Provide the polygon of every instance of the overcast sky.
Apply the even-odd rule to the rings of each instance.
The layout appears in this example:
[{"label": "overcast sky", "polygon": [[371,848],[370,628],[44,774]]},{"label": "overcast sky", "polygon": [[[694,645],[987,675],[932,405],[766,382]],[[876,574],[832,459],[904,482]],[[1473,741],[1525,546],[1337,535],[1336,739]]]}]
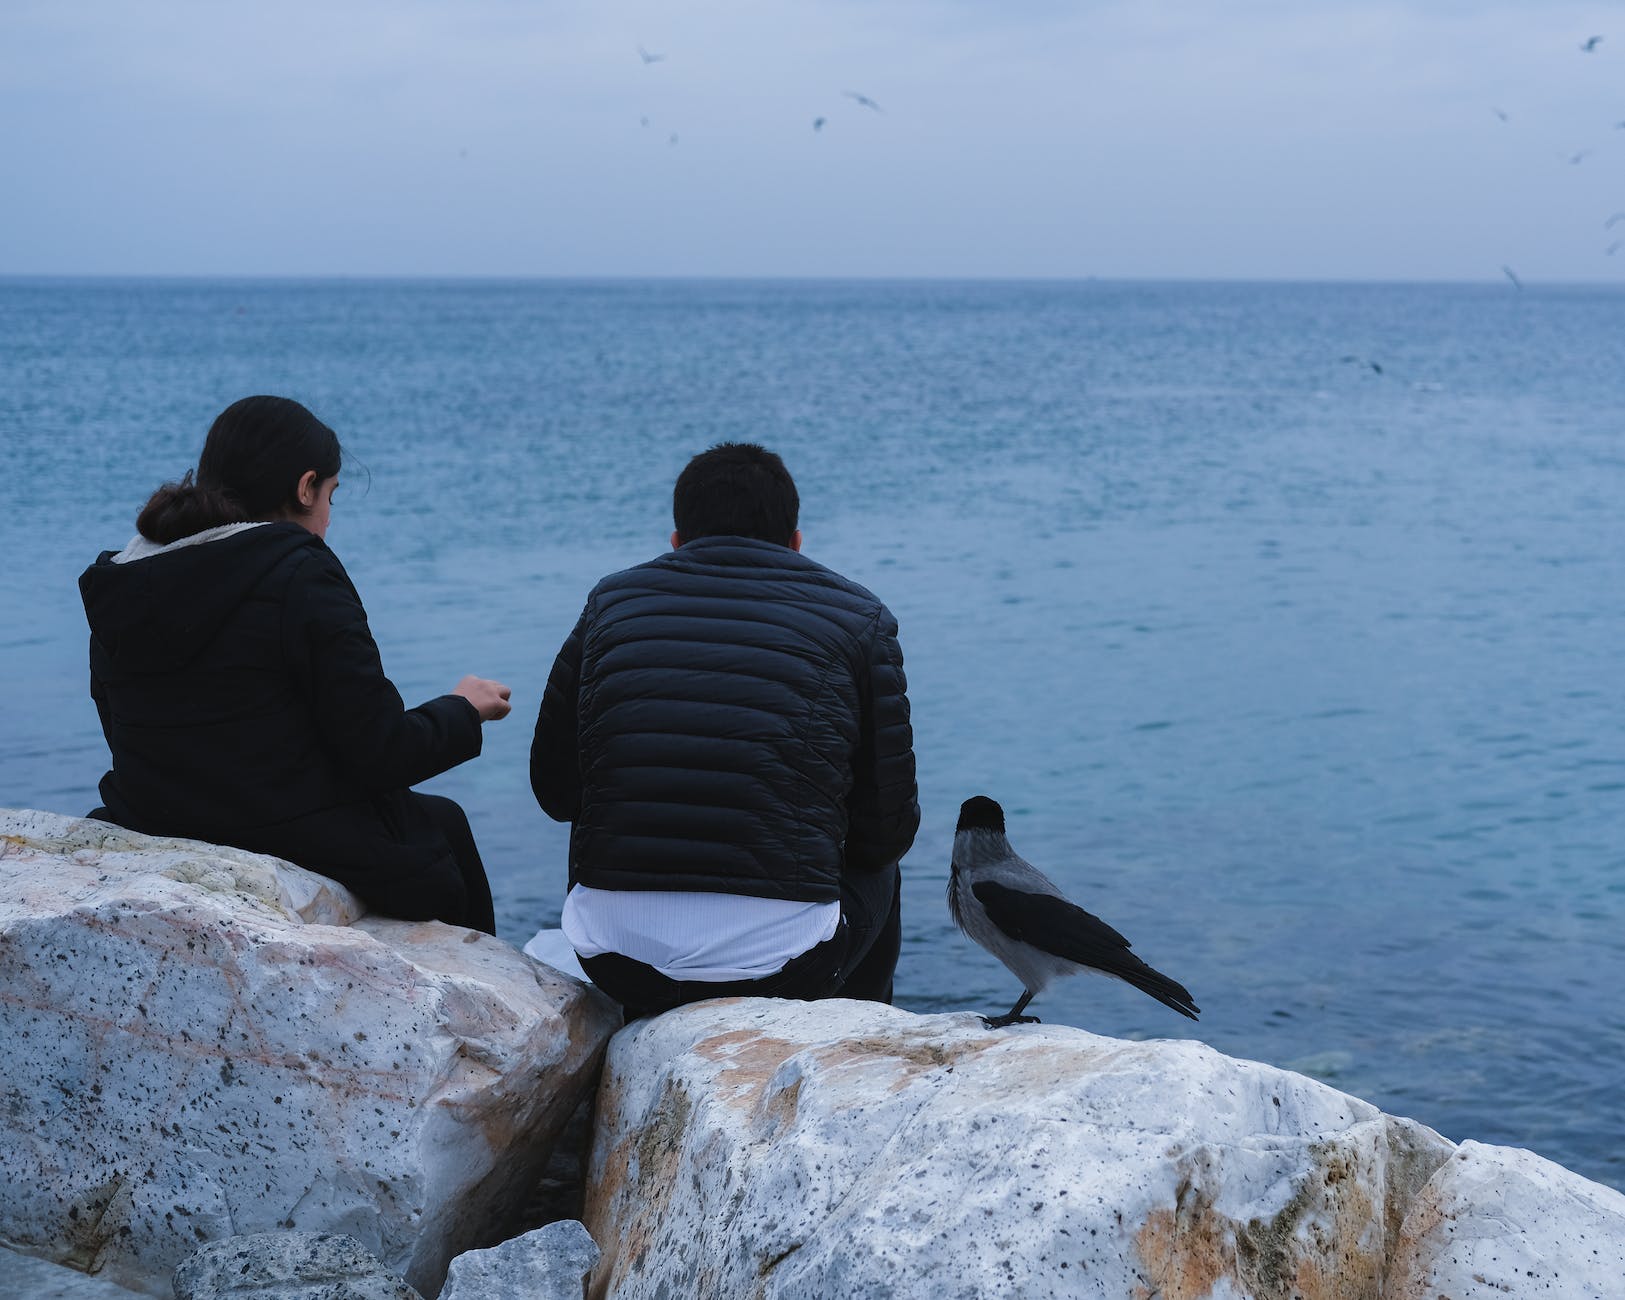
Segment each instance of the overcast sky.
[{"label": "overcast sky", "polygon": [[3,0],[0,20],[0,273],[925,276],[1492,279],[1508,264],[1526,279],[1625,281],[1625,219],[1604,227],[1625,199],[1625,2],[1422,0],[542,0]]}]

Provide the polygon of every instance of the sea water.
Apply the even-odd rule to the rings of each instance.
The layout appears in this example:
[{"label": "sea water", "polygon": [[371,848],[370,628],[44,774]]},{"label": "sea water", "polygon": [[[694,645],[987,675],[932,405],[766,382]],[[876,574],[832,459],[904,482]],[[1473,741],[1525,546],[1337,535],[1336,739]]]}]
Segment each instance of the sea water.
[{"label": "sea water", "polygon": [[799,482],[807,553],[872,588],[899,616],[913,705],[924,823],[907,859],[899,1003],[916,1011],[1007,1010],[1018,982],[952,928],[943,900],[954,819],[964,797],[986,793],[1006,805],[1013,845],[1193,993],[1204,1014],[1196,1026],[1116,982],[1084,977],[1052,987],[1030,1009],[1048,1020],[1119,1036],[1196,1036],[1226,1052],[1299,1069],[1460,1138],[1529,1146],[1592,1177],[1625,1187],[1625,671],[1625,292],[1530,286],[660,282],[164,282],[0,280],[0,805],[86,812],[107,757],[87,691],[86,634],[74,579],[101,549],[121,547],[148,492],[193,465],[212,415],[240,395],[297,396],[341,433],[348,456],[328,538],[362,591],[388,670],[410,703],[441,693],[471,671],[512,685],[514,715],[488,728],[483,757],[431,783],[467,807],[495,886],[501,935],[516,942],[559,916],[567,836],[534,806],[525,770],[535,711],[553,657],[596,578],[666,549],[673,478],[691,454],[721,439],[756,439],[780,451]]}]

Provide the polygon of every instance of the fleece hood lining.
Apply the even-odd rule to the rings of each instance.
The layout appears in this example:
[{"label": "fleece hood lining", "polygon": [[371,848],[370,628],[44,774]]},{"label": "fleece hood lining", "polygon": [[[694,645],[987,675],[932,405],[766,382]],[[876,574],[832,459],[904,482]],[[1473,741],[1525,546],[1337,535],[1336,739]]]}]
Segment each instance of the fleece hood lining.
[{"label": "fleece hood lining", "polygon": [[265,526],[265,521],[228,524],[202,531],[166,544],[159,544],[138,534],[128,543],[124,549],[111,558],[114,564],[124,564],[149,558],[187,547],[221,540],[247,530]]}]

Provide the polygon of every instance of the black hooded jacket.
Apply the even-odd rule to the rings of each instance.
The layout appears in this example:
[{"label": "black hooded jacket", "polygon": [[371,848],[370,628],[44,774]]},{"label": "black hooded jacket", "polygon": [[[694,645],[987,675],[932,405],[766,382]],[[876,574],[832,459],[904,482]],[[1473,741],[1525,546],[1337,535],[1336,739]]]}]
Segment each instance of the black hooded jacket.
[{"label": "black hooded jacket", "polygon": [[837,901],[843,871],[877,871],[898,860],[911,844],[919,821],[909,706],[895,619],[880,601],[857,584],[784,546],[732,536],[698,538],[651,562],[606,578],[594,589],[548,680],[532,750],[533,793],[550,817],[571,822],[570,881],[601,889],[701,891],[815,902]]},{"label": "black hooded jacket", "polygon": [[449,846],[407,796],[407,788],[480,753],[481,727],[476,707],[458,696],[443,696],[409,711],[383,670],[361,602],[342,565],[321,539],[295,523],[270,523],[117,564],[107,551],[79,578],[90,630],[91,688],[114,764],[99,786],[108,815],[119,824],[139,832],[206,840],[279,856],[341,881],[378,911],[411,919],[456,919],[462,886]]}]

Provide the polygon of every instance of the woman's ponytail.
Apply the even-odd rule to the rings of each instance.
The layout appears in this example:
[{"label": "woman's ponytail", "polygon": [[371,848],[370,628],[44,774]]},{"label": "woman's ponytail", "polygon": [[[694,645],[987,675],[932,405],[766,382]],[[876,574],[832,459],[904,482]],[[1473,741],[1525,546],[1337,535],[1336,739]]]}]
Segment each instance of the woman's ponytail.
[{"label": "woman's ponytail", "polygon": [[198,485],[191,470],[178,482],[165,483],[154,492],[138,516],[136,527],[141,536],[154,543],[166,545],[210,528],[247,521],[248,515],[234,497],[223,491]]},{"label": "woman's ponytail", "polygon": [[164,483],[151,497],[137,519],[137,530],[147,540],[165,545],[210,528],[233,523],[295,518],[307,513],[297,497],[298,482],[307,471],[315,471],[319,482],[337,476],[342,464],[342,449],[335,433],[298,402],[275,396],[252,396],[233,403],[216,418],[206,438],[196,473],[188,471],[179,482]]}]

